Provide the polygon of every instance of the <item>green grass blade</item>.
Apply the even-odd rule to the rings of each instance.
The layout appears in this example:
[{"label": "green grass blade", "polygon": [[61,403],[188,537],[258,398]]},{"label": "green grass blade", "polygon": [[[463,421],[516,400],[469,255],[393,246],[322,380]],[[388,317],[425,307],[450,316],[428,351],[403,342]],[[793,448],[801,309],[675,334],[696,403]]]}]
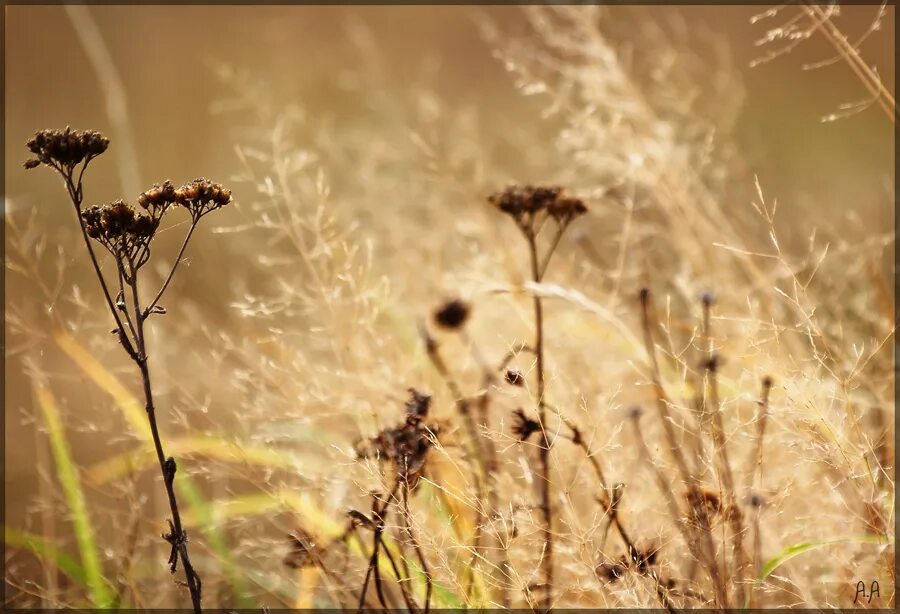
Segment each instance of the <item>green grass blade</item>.
[{"label": "green grass blade", "polygon": [[841,543],[872,543],[881,544],[886,543],[882,537],[873,535],[864,535],[860,536],[843,537],[821,540],[817,540],[795,544],[787,547],[773,557],[768,560],[762,568],[759,575],[759,580],[763,580],[773,573],[776,569],[791,559],[801,554],[830,545]]},{"label": "green grass blade", "polygon": [[190,476],[184,474],[176,482],[176,487],[188,506],[188,512],[197,518],[200,530],[222,567],[224,574],[229,578],[234,595],[241,609],[250,609],[254,605],[249,599],[249,589],[246,579],[238,570],[224,536],[213,517],[213,507],[203,496]]},{"label": "green grass blade", "polygon": [[8,546],[30,552],[42,561],[55,567],[77,583],[88,588],[88,579],[85,570],[76,559],[60,549],[55,545],[34,534],[4,526],[4,541]]},{"label": "green grass blade", "polygon": [[43,383],[34,380],[33,385],[36,400],[43,414],[58,475],[71,516],[91,602],[95,607],[102,608],[112,607],[114,596],[103,575],[102,568],[77,468],[73,460],[65,434],[56,401],[51,392]]}]

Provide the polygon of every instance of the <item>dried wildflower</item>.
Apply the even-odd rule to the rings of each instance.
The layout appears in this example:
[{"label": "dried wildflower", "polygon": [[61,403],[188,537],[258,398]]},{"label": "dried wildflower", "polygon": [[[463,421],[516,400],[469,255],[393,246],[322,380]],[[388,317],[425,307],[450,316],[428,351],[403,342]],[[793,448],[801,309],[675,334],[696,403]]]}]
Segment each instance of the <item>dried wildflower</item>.
[{"label": "dried wildflower", "polygon": [[43,164],[64,173],[69,172],[82,162],[88,163],[91,159],[104,153],[108,147],[110,141],[97,131],[77,131],[68,127],[64,130],[47,129],[37,132],[26,144],[29,150],[35,157],[26,161],[24,165],[26,169],[31,169]]},{"label": "dried wildflower", "polygon": [[194,219],[198,219],[210,212],[231,203],[231,191],[216,183],[204,178],[199,178],[188,184],[182,186],[175,191],[174,198],[176,203],[188,209]]},{"label": "dried wildflower", "polygon": [[587,207],[581,199],[565,196],[552,201],[547,207],[548,213],[562,225],[568,224],[572,220],[587,213]]},{"label": "dried wildflower", "polygon": [[420,392],[413,388],[408,389],[410,397],[405,406],[408,417],[419,420],[424,419],[427,415],[430,408],[431,399],[431,395]]},{"label": "dried wildflower", "polygon": [[489,202],[505,213],[517,218],[530,214],[532,215],[546,208],[555,201],[563,192],[562,188],[558,186],[547,187],[527,185],[523,186],[510,186],[501,192],[493,194],[489,197]]},{"label": "dried wildflower", "polygon": [[624,576],[627,570],[627,566],[621,562],[605,563],[598,565],[595,571],[598,577],[609,582],[614,582]]},{"label": "dried wildflower", "polygon": [[299,528],[288,535],[290,550],[283,560],[283,564],[288,567],[293,569],[297,569],[314,566],[319,554],[319,548],[315,543],[312,536],[302,528]]},{"label": "dried wildflower", "polygon": [[539,186],[525,185],[523,186],[511,186],[500,192],[492,194],[488,199],[491,204],[514,219],[519,227],[529,236],[534,236],[539,229],[538,220],[544,220],[548,216],[553,218],[562,229],[574,219],[587,212],[587,208],[582,200],[568,195],[558,186]]},{"label": "dried wildflower", "polygon": [[137,199],[138,205],[150,214],[151,217],[158,220],[167,210],[177,202],[176,197],[176,190],[170,180],[165,180],[162,185],[156,183],[150,188],[139,195]]},{"label": "dried wildflower", "polygon": [[433,445],[438,428],[427,426],[423,421],[429,411],[431,396],[410,388],[410,400],[405,404],[406,418],[404,423],[398,426],[384,429],[370,440],[370,448],[356,450],[364,458],[374,456],[380,460],[392,463],[397,476],[401,481],[409,483],[410,488],[414,488],[423,472],[428,453]]},{"label": "dried wildflower", "polygon": [[506,371],[505,375],[505,379],[509,384],[520,387],[525,385],[525,377],[520,371],[511,369]]},{"label": "dried wildflower", "polygon": [[541,430],[540,424],[536,421],[528,417],[522,409],[517,409],[512,413],[516,421],[512,428],[513,433],[515,434],[520,442],[525,442],[535,433]]},{"label": "dried wildflower", "polygon": [[455,299],[447,302],[435,311],[433,315],[434,322],[441,327],[450,330],[457,329],[463,326],[468,319],[471,309],[469,304],[459,299]]},{"label": "dried wildflower", "polygon": [[119,200],[106,205],[91,207],[81,212],[81,215],[87,235],[96,240],[117,258],[124,258],[137,268],[143,265],[149,257],[148,245],[158,226],[158,220],[137,212],[123,201]]}]

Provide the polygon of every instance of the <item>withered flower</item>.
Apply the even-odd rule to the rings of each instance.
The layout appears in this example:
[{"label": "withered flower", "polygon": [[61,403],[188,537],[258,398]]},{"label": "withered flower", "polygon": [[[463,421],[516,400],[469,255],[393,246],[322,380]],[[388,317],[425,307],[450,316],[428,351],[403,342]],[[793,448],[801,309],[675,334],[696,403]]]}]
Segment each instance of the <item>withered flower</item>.
[{"label": "withered flower", "polygon": [[150,214],[151,218],[159,220],[166,211],[177,202],[176,197],[176,190],[170,180],[165,180],[162,185],[156,183],[150,188],[140,194],[137,199],[138,205]]},{"label": "withered flower", "polygon": [[428,453],[434,445],[434,439],[438,431],[436,427],[426,425],[424,421],[430,406],[431,396],[410,388],[410,399],[405,403],[406,421],[401,425],[384,429],[370,440],[370,450],[358,449],[358,453],[362,458],[374,456],[380,460],[391,463],[398,478],[408,483],[411,489],[415,487],[424,470]]},{"label": "withered flower", "polygon": [[541,430],[540,424],[536,421],[528,417],[522,409],[517,409],[512,413],[516,421],[512,428],[513,433],[515,434],[520,442],[525,442],[535,433]]},{"label": "withered flower", "polygon": [[564,192],[560,186],[534,186],[530,185],[518,186],[513,185],[500,192],[492,194],[489,198],[489,202],[495,206],[501,211],[515,218],[520,218],[529,214],[533,215],[546,208],[558,198]]},{"label": "withered flower", "polygon": [[149,256],[148,246],[158,226],[158,221],[145,214],[140,214],[122,200],[118,200],[112,203],[101,206],[93,206],[80,213],[88,236],[96,240],[117,258],[124,257],[137,268],[144,264]]},{"label": "withered flower", "polygon": [[539,186],[525,185],[523,186],[511,186],[500,192],[492,194],[487,200],[502,212],[512,217],[523,232],[530,236],[536,235],[541,225],[540,221],[545,220],[548,216],[556,221],[561,228],[565,228],[572,220],[586,213],[588,209],[582,200],[566,194],[563,188],[558,186]]},{"label": "withered flower", "polygon": [[457,329],[463,326],[468,319],[471,309],[469,304],[459,299],[455,299],[446,302],[434,312],[433,317],[436,324],[441,327],[450,330]]},{"label": "withered flower", "polygon": [[231,203],[231,191],[216,183],[204,178],[199,178],[188,184],[182,186],[175,191],[174,198],[176,203],[186,208],[195,220],[210,212]]},{"label": "withered flower", "polygon": [[420,420],[426,417],[430,408],[431,399],[431,395],[426,393],[422,393],[413,388],[409,388],[410,399],[406,402],[405,406],[408,417]]},{"label": "withered flower", "polygon": [[508,369],[505,374],[505,378],[506,382],[512,385],[522,387],[525,383],[525,377],[520,371],[512,369]]},{"label": "withered flower", "polygon": [[69,172],[82,162],[88,163],[91,159],[104,153],[108,147],[110,141],[97,131],[77,131],[68,127],[64,130],[47,129],[37,132],[26,144],[29,150],[35,157],[26,161],[24,165],[26,169],[32,169],[42,164],[64,173]]},{"label": "withered flower", "polygon": [[549,203],[547,209],[549,214],[562,225],[568,224],[572,220],[587,213],[587,208],[582,200],[574,197],[563,196]]}]

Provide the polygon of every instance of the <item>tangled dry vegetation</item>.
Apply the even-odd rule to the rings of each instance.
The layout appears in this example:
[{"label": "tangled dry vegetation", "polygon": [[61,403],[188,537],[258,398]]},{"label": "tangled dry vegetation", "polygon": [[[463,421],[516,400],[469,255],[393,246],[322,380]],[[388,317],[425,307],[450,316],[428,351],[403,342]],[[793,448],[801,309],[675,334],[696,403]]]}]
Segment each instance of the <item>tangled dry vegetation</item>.
[{"label": "tangled dry vegetation", "polygon": [[[459,607],[848,607],[859,579],[879,579],[884,608],[894,603],[893,306],[881,260],[894,246],[890,231],[859,242],[819,235],[737,170],[737,153],[707,137],[729,133],[740,91],[722,54],[715,65],[659,60],[669,71],[634,70],[593,7],[527,9],[531,32],[517,39],[485,22],[483,29],[523,94],[535,98],[534,130],[515,129],[522,116],[483,118],[474,106],[446,104],[415,82],[401,98],[373,80],[361,84],[372,100],[362,121],[309,117],[301,108],[280,109],[249,76],[223,67],[222,78],[235,94],[217,108],[235,115],[238,173],[228,180],[236,195],[207,243],[192,246],[199,259],[224,242],[223,262],[239,258],[251,273],[229,275],[213,264],[196,284],[169,288],[180,296],[153,334],[151,367],[162,382],[156,408],[179,473],[158,459],[171,499],[177,495],[205,607],[383,607],[422,610]],[[52,281],[52,262],[29,220],[9,219],[9,267],[32,280],[39,295],[69,312],[38,316],[26,305],[9,312],[16,351],[27,365],[64,494],[51,510],[65,509],[75,527],[78,555],[30,529],[7,529],[7,543],[34,556],[8,559],[7,584],[20,604],[186,606],[188,592],[168,579],[159,537],[168,511],[159,504],[138,382],[120,363],[98,300]],[[114,454],[74,472],[61,424],[52,366],[36,347],[65,355],[92,391],[85,396],[124,417]],[[716,111],[685,104],[679,93],[704,78]],[[173,527],[166,537],[187,563],[185,543]],[[521,162],[513,172],[498,162],[511,150]],[[376,53],[360,31],[356,41],[369,57]],[[643,33],[670,51],[659,31]]]}]

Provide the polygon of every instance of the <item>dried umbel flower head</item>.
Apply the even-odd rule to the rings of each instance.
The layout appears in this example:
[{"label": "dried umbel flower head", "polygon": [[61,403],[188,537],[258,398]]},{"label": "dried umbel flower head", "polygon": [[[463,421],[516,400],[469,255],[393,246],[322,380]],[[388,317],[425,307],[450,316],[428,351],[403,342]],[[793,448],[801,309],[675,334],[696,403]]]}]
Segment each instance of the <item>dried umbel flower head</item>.
[{"label": "dried umbel flower head", "polygon": [[520,442],[525,442],[535,433],[541,430],[540,424],[526,415],[522,409],[518,409],[513,412],[515,421],[513,425],[512,430]]},{"label": "dried umbel flower head", "polygon": [[112,203],[101,206],[94,206],[80,212],[87,235],[100,243],[117,258],[124,258],[132,263],[135,269],[144,264],[149,256],[148,246],[158,227],[158,221],[145,214],[140,214],[122,200],[118,200]]},{"label": "dried umbel flower head", "polygon": [[208,213],[231,203],[231,191],[216,183],[204,178],[199,178],[175,190],[174,201],[188,210],[194,219],[198,219]]},{"label": "dried umbel flower head", "polygon": [[137,202],[140,207],[149,213],[151,217],[158,220],[172,206],[177,203],[176,196],[176,189],[169,179],[160,184],[156,183],[150,188],[141,193],[137,198]]},{"label": "dried umbel flower head", "polygon": [[488,197],[489,202],[514,220],[521,230],[530,236],[534,236],[548,216],[556,221],[562,229],[576,218],[588,212],[583,200],[567,195],[560,186],[539,186],[525,185],[523,186],[511,186]]},{"label": "dried umbel flower head", "polygon": [[471,309],[469,304],[459,299],[455,299],[446,302],[434,312],[433,317],[435,323],[440,327],[450,330],[461,328],[468,319]]},{"label": "dried umbel flower head", "polygon": [[393,466],[397,476],[400,480],[409,484],[414,489],[424,469],[428,453],[434,445],[438,430],[436,427],[426,425],[424,421],[430,408],[431,396],[409,388],[410,398],[405,404],[406,418],[405,422],[398,426],[384,429],[371,439],[369,450],[357,450],[361,457],[374,456],[380,460],[390,462]]},{"label": "dried umbel flower head", "polygon": [[24,163],[25,169],[31,169],[43,164],[63,173],[71,172],[78,164],[89,161],[105,152],[109,144],[109,140],[97,131],[79,131],[66,127],[66,130],[49,129],[38,131],[32,138],[27,141],[26,145],[34,157]]}]

